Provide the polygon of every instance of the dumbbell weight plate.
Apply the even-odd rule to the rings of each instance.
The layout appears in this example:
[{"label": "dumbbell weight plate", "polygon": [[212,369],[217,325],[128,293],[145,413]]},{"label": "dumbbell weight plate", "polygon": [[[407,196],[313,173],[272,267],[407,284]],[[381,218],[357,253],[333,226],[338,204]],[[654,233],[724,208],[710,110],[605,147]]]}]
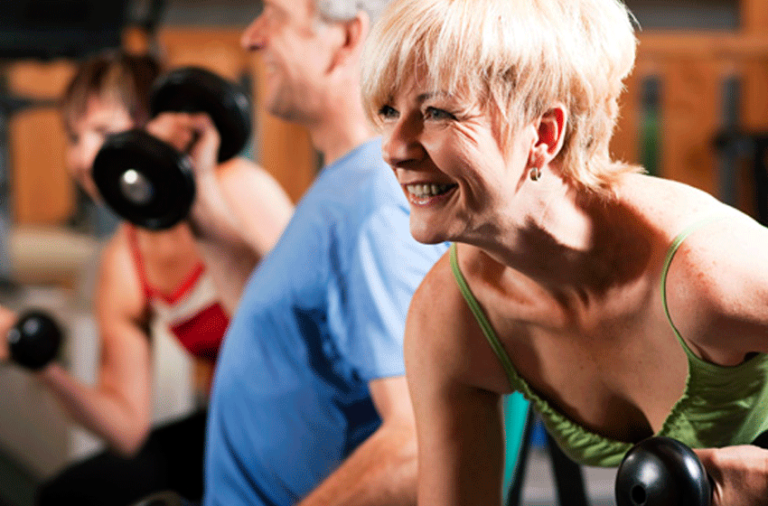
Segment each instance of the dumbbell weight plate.
[{"label": "dumbbell weight plate", "polygon": [[63,338],[63,332],[57,323],[43,311],[35,310],[29,310],[20,316],[18,320],[8,333],[7,338],[11,358],[14,362],[31,370],[39,370],[48,364],[56,357]]},{"label": "dumbbell weight plate", "polygon": [[764,449],[768,449],[768,431],[766,431],[761,434],[757,436],[757,438],[751,443],[754,445]]},{"label": "dumbbell weight plate", "polygon": [[652,437],[637,444],[627,453],[618,469],[615,487],[617,506],[708,506],[712,495],[709,479],[703,466],[693,451],[685,445],[674,439],[665,437]]},{"label": "dumbbell weight plate", "polygon": [[218,157],[219,162],[226,161],[241,152],[249,140],[252,127],[250,101],[244,92],[236,85],[205,69],[197,67],[184,67],[170,72],[158,79],[153,85],[150,97],[150,112],[152,117],[164,112],[206,112],[212,118],[221,140]]},{"label": "dumbbell weight plate", "polygon": [[169,228],[186,218],[194,201],[195,185],[191,164],[187,156],[142,130],[136,129],[109,136],[94,160],[93,171],[94,181],[104,201],[119,215],[138,226],[153,230],[159,230]]}]

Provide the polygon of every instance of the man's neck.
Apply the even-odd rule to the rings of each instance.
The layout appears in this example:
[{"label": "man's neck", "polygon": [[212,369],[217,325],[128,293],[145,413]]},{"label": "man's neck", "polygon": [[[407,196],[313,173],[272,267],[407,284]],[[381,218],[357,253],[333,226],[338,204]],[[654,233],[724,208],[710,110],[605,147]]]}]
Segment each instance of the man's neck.
[{"label": "man's neck", "polygon": [[318,121],[307,126],[314,146],[323,156],[326,165],[334,162],[362,144],[374,138],[376,134],[365,114],[358,92],[351,92],[347,91],[359,89],[359,81],[352,80],[337,83],[330,88],[332,92],[328,94],[324,103],[324,109],[318,117]]},{"label": "man's neck", "polygon": [[372,129],[366,124],[347,124],[327,125],[323,128],[310,128],[310,134],[313,144],[316,148],[323,156],[324,164],[328,165],[334,162],[359,146],[372,139],[375,135]]}]

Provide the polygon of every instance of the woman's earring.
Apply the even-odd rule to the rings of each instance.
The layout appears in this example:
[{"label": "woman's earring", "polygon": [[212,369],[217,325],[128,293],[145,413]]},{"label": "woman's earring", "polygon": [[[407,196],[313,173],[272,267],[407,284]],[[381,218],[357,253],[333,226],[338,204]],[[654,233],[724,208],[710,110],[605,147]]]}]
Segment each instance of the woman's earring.
[{"label": "woman's earring", "polygon": [[536,167],[533,167],[530,172],[530,179],[535,182],[539,180],[541,176],[541,172],[540,168]]}]

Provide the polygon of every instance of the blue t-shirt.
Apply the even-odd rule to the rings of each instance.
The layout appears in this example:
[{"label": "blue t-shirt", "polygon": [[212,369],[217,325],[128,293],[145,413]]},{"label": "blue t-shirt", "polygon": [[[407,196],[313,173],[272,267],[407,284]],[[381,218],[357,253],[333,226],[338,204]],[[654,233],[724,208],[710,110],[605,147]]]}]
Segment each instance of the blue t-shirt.
[{"label": "blue t-shirt", "polygon": [[370,141],[324,169],[304,197],[278,244],[252,275],[224,341],[216,371],[209,414],[206,447],[206,505],[234,506],[241,505],[287,506],[299,501],[335,470],[345,458],[381,424],[366,384],[371,380],[404,374],[402,343],[405,318],[412,294],[428,270],[447,249],[445,244],[428,246],[417,243],[410,235],[408,203],[390,169],[382,160],[380,141]]}]

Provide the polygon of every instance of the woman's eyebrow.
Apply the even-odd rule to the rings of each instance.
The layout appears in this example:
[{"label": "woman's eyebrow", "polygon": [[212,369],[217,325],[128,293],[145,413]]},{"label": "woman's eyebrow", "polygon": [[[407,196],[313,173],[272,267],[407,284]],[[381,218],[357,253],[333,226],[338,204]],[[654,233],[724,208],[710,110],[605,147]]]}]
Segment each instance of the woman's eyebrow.
[{"label": "woman's eyebrow", "polygon": [[416,98],[416,100],[420,103],[437,96],[445,96],[449,95],[445,92],[440,91],[436,92],[427,92],[419,94]]}]

